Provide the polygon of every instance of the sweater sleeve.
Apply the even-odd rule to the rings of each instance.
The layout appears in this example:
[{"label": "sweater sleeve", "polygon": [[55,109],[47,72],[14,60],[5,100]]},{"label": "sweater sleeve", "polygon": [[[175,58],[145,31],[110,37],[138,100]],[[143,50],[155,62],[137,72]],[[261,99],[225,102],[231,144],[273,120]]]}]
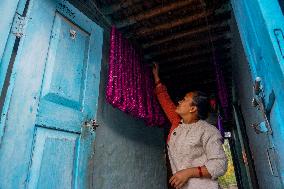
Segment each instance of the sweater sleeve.
[{"label": "sweater sleeve", "polygon": [[180,119],[179,115],[175,112],[176,108],[175,104],[174,104],[169,95],[165,86],[161,84],[158,84],[155,89],[155,92],[157,96],[159,102],[162,108],[172,125],[176,125],[180,120]]},{"label": "sweater sleeve", "polygon": [[210,134],[205,134],[205,138],[203,146],[207,157],[207,161],[205,165],[213,180],[217,179],[220,176],[224,175],[227,169],[227,158],[224,151],[221,140],[222,138],[221,134],[217,130],[212,132],[207,132]]}]

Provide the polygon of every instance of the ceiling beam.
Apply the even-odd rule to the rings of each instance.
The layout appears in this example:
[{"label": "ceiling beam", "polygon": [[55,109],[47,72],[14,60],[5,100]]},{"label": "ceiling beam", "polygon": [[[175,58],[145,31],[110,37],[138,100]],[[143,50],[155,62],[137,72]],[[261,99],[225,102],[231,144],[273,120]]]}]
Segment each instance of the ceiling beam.
[{"label": "ceiling beam", "polygon": [[202,86],[203,88],[203,86],[215,88],[216,87],[215,85],[216,79],[214,78],[209,78],[211,79],[199,80],[201,79],[196,80],[192,79],[194,80],[188,80],[184,82],[180,82],[179,84],[181,85],[177,85],[177,82],[169,83],[170,87],[175,88],[173,87],[184,88],[197,88],[197,86]]},{"label": "ceiling beam", "polygon": [[180,80],[172,81],[171,80],[165,81],[166,86],[171,89],[178,92],[183,93],[189,92],[189,90],[194,90],[198,89],[199,90],[202,88],[207,88],[216,89],[216,79],[213,77],[200,79],[200,77],[198,77],[192,76],[192,77]]},{"label": "ceiling beam", "polygon": [[[170,72],[180,71],[178,70],[182,69],[186,69],[190,67],[199,67],[205,65],[206,63],[208,67],[208,64],[213,64],[212,59],[212,57],[203,57],[196,60],[192,60],[182,63],[177,63],[171,66],[162,67],[161,65],[160,72],[162,74],[166,74]],[[229,57],[222,57],[220,60],[223,62],[230,62],[231,60],[231,58]]]},{"label": "ceiling beam", "polygon": [[[216,75],[214,70],[212,71],[201,72],[203,71],[201,70],[202,71],[197,71],[197,72],[186,75],[180,76],[178,72],[175,77],[174,75],[169,77],[161,77],[161,80],[168,84],[176,85],[176,86],[184,84],[192,85],[195,84],[200,84],[204,82],[205,81],[212,80],[216,80]],[[224,73],[224,77],[227,78],[228,73]],[[227,84],[226,84],[227,87],[232,86]]]},{"label": "ceiling beam", "polygon": [[164,54],[168,54],[179,51],[186,50],[193,50],[197,48],[203,48],[206,46],[211,46],[211,40],[213,44],[217,42],[218,41],[222,40],[222,44],[227,45],[230,41],[230,39],[223,35],[225,34],[220,34],[222,35],[218,35],[212,36],[212,39],[210,40],[208,35],[208,38],[204,38],[200,40],[194,42],[188,41],[186,43],[180,44],[172,45],[172,48],[168,48],[162,49],[158,51],[150,53],[145,55],[144,58],[148,59],[152,59],[153,57],[160,56]]},{"label": "ceiling beam", "polygon": [[188,5],[192,4],[198,0],[184,0],[182,1],[177,1],[166,5],[162,5],[158,7],[151,10],[141,12],[140,14],[131,16],[126,19],[116,23],[116,27],[119,28],[121,28],[132,25],[140,21],[146,20],[151,18],[168,12],[174,10],[184,7]]},{"label": "ceiling beam", "polygon": [[142,36],[146,36],[156,32],[167,30],[171,30],[170,29],[181,25],[188,24],[195,21],[205,18],[214,14],[214,10],[209,10],[207,11],[203,11],[200,13],[194,14],[186,17],[173,20],[167,23],[162,24],[152,27],[147,28],[143,28],[134,33],[140,37]]},{"label": "ceiling beam", "polygon": [[227,27],[229,30],[229,26],[227,20],[221,23],[217,23],[209,25],[205,25],[201,27],[196,28],[188,30],[189,31],[178,32],[180,33],[171,34],[171,35],[161,39],[151,41],[150,43],[147,43],[141,46],[145,49],[146,49],[150,47],[155,45],[159,45],[170,41],[179,39],[185,37],[192,36],[196,34],[204,32],[208,32],[215,29],[222,28],[226,29]]},{"label": "ceiling beam", "polygon": [[210,73],[208,74],[214,73],[213,76],[215,73],[213,65],[209,65],[205,66],[203,65],[202,69],[199,67],[189,68],[185,69],[177,70],[173,72],[168,72],[170,73],[165,74],[164,78],[172,78],[170,79],[177,78],[183,78],[184,76],[193,75],[199,75],[201,78],[204,73]]},{"label": "ceiling beam", "polygon": [[[210,34],[208,33],[200,33],[192,36],[190,36],[180,39],[171,41],[158,45],[150,47],[146,49],[143,49],[144,53],[144,54],[148,54],[157,52],[168,49],[172,49],[173,47],[177,47],[181,45],[186,43],[197,44],[200,42],[201,46],[204,39],[204,44],[206,44],[205,40],[210,41]],[[211,32],[211,37],[214,38],[219,36],[221,37],[222,35],[224,39],[228,39],[228,40],[232,38],[231,34],[227,31],[229,29],[229,25],[228,28],[222,28],[224,29],[218,28],[218,30],[214,30],[212,34]],[[213,43],[218,44],[221,39]]]},{"label": "ceiling beam", "polygon": [[214,67],[211,66],[210,68],[208,65],[208,67],[200,69],[201,68],[197,69],[196,68],[192,70],[188,69],[184,71],[177,71],[169,73],[165,75],[161,75],[162,78],[167,80],[170,79],[177,80],[179,78],[183,80],[183,78],[187,78],[194,77],[202,79],[202,78],[206,76],[208,78],[214,78],[215,76],[215,74]]},{"label": "ceiling beam", "polygon": [[173,101],[176,102],[184,97],[185,94],[191,91],[196,90],[202,91],[206,93],[207,95],[216,94],[216,90],[215,80],[211,79],[211,80],[204,81],[203,83],[190,84],[186,83],[176,86],[178,85],[167,85],[168,90],[173,97]]},{"label": "ceiling beam", "polygon": [[[204,57],[213,57],[212,55],[212,51],[208,49],[201,52],[198,52],[190,54],[186,54],[174,57],[173,58],[169,60],[170,59],[165,59],[165,61],[163,62],[157,62],[162,66],[171,66],[177,65],[177,62],[183,61],[187,61],[193,59],[200,59]],[[224,49],[222,52],[225,54],[229,54],[230,53],[230,49]],[[154,59],[153,61],[155,61]]]},{"label": "ceiling beam", "polygon": [[[172,78],[179,77],[183,78],[183,76],[198,74],[202,75],[204,73],[214,73],[215,75],[215,68],[213,64],[207,63],[207,65],[204,64],[199,66],[200,67],[193,66],[195,67],[189,67],[178,70],[177,70],[162,74],[160,75],[163,76],[163,74],[165,78]],[[226,77],[227,76],[229,77],[231,75],[227,75],[232,71],[232,68],[228,67],[224,67],[223,66],[222,71],[226,73]]]},{"label": "ceiling beam", "polygon": [[171,65],[167,65],[161,64],[160,67],[160,73],[162,74],[170,72],[179,70],[180,68],[184,68],[192,66],[199,66],[201,64],[208,63],[212,61],[212,57],[209,57],[205,56],[197,59],[192,59],[181,62],[176,62],[176,63]]},{"label": "ceiling beam", "polygon": [[[213,60],[213,59],[210,53],[208,56],[200,56],[192,57],[189,59],[187,58],[183,60],[179,61],[171,62],[167,63],[163,63],[157,62],[160,66],[161,68],[161,72],[169,70],[172,70],[176,68],[178,69],[179,68],[186,67],[187,65],[191,66],[196,65],[207,62],[212,62]],[[231,57],[227,55],[230,55],[228,54],[224,54],[218,58],[220,58],[220,60],[230,60]]]},{"label": "ceiling beam", "polygon": [[[195,57],[200,58],[206,56],[212,57],[212,53],[213,53],[211,45],[206,47],[200,48],[195,48],[185,49],[175,52],[177,53],[172,53],[164,54],[160,56],[156,56],[150,59],[146,59],[147,62],[151,62],[152,60],[157,61],[162,64],[168,64],[172,62],[180,62],[180,60],[183,60],[187,58],[191,60],[191,59]],[[220,51],[225,54],[225,53],[229,53],[231,48],[231,44],[223,44],[219,46],[214,46],[215,51],[216,49]]]},{"label": "ceiling beam", "polygon": [[191,58],[196,57],[210,56],[212,55],[212,51],[211,49],[207,49],[202,51],[201,51],[188,54],[179,55],[174,57],[162,60],[160,60],[159,64],[175,64],[175,62],[182,60]]},{"label": "ceiling beam", "polygon": [[101,8],[101,12],[105,15],[110,15],[120,10],[128,7],[140,2],[142,0],[122,0],[121,2],[108,6],[103,7]]}]

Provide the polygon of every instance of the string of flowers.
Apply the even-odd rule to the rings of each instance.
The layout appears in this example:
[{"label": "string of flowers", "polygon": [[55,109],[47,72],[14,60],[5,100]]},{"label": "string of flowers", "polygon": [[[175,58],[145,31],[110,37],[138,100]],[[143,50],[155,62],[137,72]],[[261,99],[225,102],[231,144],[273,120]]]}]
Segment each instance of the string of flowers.
[{"label": "string of flowers", "polygon": [[113,26],[111,30],[110,44],[109,63],[108,79],[106,91],[106,99],[108,103],[124,112],[125,112],[134,117],[139,118],[144,120],[148,126],[161,125],[165,123],[165,117],[154,94],[154,84],[152,76],[151,69],[142,64],[142,52],[133,46],[128,40],[124,39],[121,33]]},{"label": "string of flowers", "polygon": [[215,51],[214,53],[215,55],[214,61],[213,61],[215,69],[216,78],[218,94],[219,99],[223,112],[224,119],[227,120],[229,119],[229,109],[228,94],[227,87],[225,81],[225,80],[222,69],[221,68],[221,63],[218,56],[218,52]]}]

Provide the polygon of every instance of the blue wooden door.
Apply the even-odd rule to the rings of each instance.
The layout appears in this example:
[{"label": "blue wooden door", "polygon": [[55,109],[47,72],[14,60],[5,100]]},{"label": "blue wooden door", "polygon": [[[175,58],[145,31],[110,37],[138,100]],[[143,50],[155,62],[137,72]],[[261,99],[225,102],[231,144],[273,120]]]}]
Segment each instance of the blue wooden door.
[{"label": "blue wooden door", "polygon": [[[261,188],[284,188],[284,182],[284,111],[284,46],[284,17],[279,2],[284,2],[281,0],[231,0],[239,31],[241,36],[242,42],[251,71],[252,78],[261,77],[265,95],[265,107],[272,105],[272,108],[268,115],[270,117],[270,121],[273,133],[272,135],[267,133],[258,135],[254,133],[249,136],[254,142],[254,144],[252,144],[254,153],[256,172],[258,178],[259,184]],[[268,97],[275,93],[275,100],[272,104]]]},{"label": "blue wooden door", "polygon": [[8,90],[12,91],[8,101],[4,103],[7,108],[5,120],[1,120],[4,130],[0,148],[0,188],[6,189],[25,188],[53,189],[86,188],[90,187],[92,167],[88,166],[92,162],[93,146],[95,134],[90,122],[96,115],[102,47],[102,29],[78,10],[66,1],[62,0],[31,0],[27,16],[27,25],[20,43],[14,65],[11,82]]}]

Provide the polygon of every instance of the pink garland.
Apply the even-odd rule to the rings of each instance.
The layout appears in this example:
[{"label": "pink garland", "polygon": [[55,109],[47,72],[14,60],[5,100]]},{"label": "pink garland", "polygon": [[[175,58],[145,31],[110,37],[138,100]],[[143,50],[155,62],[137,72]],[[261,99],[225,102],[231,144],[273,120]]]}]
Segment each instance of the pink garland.
[{"label": "pink garland", "polygon": [[110,41],[109,66],[108,79],[106,91],[106,99],[108,103],[121,110],[137,118],[143,119],[149,126],[160,125],[165,124],[165,118],[163,113],[159,105],[154,93],[154,89],[152,76],[151,69],[143,66],[142,61],[142,53],[138,50],[133,47],[127,40],[123,39],[122,34],[114,27],[112,27]]},{"label": "pink garland", "polygon": [[[225,80],[221,67],[221,63],[218,58],[220,58],[217,56],[214,61],[215,70],[217,83],[218,95],[223,112],[225,121],[226,120],[228,120],[230,115],[229,109],[229,105],[228,94],[227,87],[225,81]],[[218,55],[216,51],[215,50],[215,55]]]}]

